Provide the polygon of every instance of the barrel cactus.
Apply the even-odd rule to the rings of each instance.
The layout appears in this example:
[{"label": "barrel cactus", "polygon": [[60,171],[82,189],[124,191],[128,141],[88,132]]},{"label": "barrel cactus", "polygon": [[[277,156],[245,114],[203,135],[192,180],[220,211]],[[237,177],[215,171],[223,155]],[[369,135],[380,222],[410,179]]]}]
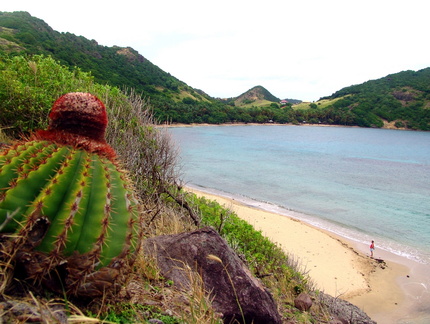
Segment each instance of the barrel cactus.
[{"label": "barrel cactus", "polygon": [[2,246],[1,259],[10,258],[16,272],[24,273],[25,277],[54,290],[60,291],[64,288],[69,295],[84,296],[98,296],[117,283],[130,268],[139,250],[140,241],[143,235],[141,215],[131,182],[115,157],[115,152],[106,142],[104,136],[108,121],[105,106],[97,97],[87,93],[70,93],[61,97],[55,102],[49,115],[49,129],[38,131],[27,140],[15,143],[0,153],[0,242]]}]

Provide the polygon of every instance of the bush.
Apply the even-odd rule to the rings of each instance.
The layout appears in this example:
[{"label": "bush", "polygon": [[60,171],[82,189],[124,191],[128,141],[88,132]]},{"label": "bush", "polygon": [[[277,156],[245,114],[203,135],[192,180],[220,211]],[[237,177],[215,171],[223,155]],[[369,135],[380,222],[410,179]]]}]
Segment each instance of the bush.
[{"label": "bush", "polygon": [[36,129],[45,128],[47,121],[47,115],[54,101],[62,95],[68,92],[84,91],[94,93],[95,87],[91,75],[83,72],[76,68],[72,71],[54,61],[52,58],[41,55],[37,55],[32,57],[17,56],[13,57],[0,57],[0,109],[2,113],[0,116],[0,127],[4,128],[6,133],[15,136],[24,133],[28,133]]}]

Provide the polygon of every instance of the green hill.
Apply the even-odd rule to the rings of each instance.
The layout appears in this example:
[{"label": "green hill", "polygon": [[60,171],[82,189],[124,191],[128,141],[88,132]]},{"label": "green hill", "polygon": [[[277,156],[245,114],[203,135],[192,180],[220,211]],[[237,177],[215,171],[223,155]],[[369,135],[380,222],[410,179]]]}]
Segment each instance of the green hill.
[{"label": "green hill", "polygon": [[280,99],[272,95],[268,90],[261,86],[257,86],[244,93],[234,99],[235,106],[251,106],[253,105],[258,106],[267,105],[273,102],[280,103]]},{"label": "green hill", "polygon": [[89,40],[83,37],[68,33],[60,33],[54,30],[42,20],[32,17],[28,12],[16,12],[12,13],[0,12],[0,49],[8,53],[21,54],[39,54],[50,55],[62,64],[72,67],[77,66],[86,71],[90,71],[97,82],[104,84],[110,84],[115,86],[135,88],[139,92],[180,100],[182,92],[186,92],[192,97],[201,100],[206,97],[184,83],[162,70],[130,47],[124,48],[115,46],[111,47],[101,46],[94,40]]},{"label": "green hill", "polygon": [[39,54],[50,56],[63,65],[72,69],[77,66],[84,72],[90,72],[96,82],[128,89],[133,89],[144,97],[149,98],[156,118],[161,122],[200,123],[223,123],[231,121],[231,106],[220,100],[214,99],[202,91],[191,87],[161,69],[130,47],[109,47],[100,45],[94,40],[89,40],[84,37],[68,33],[60,33],[54,30],[42,20],[32,16],[26,12],[0,12],[0,56],[15,56],[19,55],[28,56]]},{"label": "green hill", "polygon": [[28,57],[38,54],[50,56],[61,64],[72,69],[77,67],[84,72],[90,72],[96,82],[118,87],[122,89],[133,89],[144,97],[150,99],[155,118],[160,122],[179,123],[208,123],[213,124],[242,122],[247,123],[265,123],[269,122],[298,124],[303,123],[346,125],[366,127],[392,127],[425,130],[430,130],[430,94],[429,69],[396,73],[383,78],[344,88],[314,103],[306,103],[290,99],[283,103],[263,87],[257,86],[237,97],[226,99],[212,98],[203,91],[191,87],[158,67],[132,48],[115,46],[111,47],[99,45],[96,40],[91,40],[69,33],[58,33],[42,20],[32,16],[26,12],[0,12],[0,58],[20,55]]},{"label": "green hill", "polygon": [[372,80],[359,85],[355,85],[341,89],[330,96],[321,99],[321,103],[324,100],[332,100],[334,104],[328,105],[326,109],[330,109],[349,116],[354,117],[354,121],[358,126],[371,127],[382,127],[384,122],[393,123],[398,127],[425,130],[430,130],[430,68],[426,68],[418,71],[404,71],[399,73],[391,74],[387,76],[376,80]]}]

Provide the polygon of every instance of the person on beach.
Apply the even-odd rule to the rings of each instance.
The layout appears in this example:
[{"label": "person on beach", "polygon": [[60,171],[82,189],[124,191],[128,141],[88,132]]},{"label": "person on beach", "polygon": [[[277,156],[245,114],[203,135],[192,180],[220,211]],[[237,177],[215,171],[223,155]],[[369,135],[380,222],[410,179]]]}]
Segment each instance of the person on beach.
[{"label": "person on beach", "polygon": [[372,239],[370,246],[370,250],[371,256],[369,257],[373,258],[373,253],[375,249],[374,242]]}]

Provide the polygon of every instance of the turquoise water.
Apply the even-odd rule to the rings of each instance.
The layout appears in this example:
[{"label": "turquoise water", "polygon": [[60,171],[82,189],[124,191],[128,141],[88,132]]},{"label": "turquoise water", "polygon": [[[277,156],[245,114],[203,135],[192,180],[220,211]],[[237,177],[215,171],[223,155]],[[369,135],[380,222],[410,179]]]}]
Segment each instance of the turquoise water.
[{"label": "turquoise water", "polygon": [[368,242],[372,239],[378,242],[378,247],[402,256],[424,263],[430,264],[430,132],[422,132],[374,129],[330,127],[278,126],[206,126],[202,127],[169,128],[169,132],[180,149],[183,178],[186,184],[210,192],[233,197],[251,205],[281,213],[289,214],[358,242]]}]

